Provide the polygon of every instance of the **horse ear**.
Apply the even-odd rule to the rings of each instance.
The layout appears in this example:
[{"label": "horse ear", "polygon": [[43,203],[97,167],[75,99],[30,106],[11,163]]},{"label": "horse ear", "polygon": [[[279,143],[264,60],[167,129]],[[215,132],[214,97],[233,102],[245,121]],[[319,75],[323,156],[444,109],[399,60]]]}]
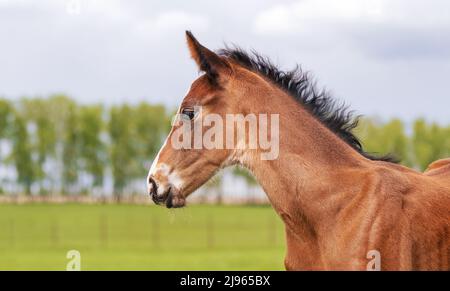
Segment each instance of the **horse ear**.
[{"label": "horse ear", "polygon": [[199,70],[205,72],[210,82],[214,85],[219,85],[227,79],[231,72],[231,67],[229,63],[218,55],[200,44],[190,31],[186,31],[186,37],[188,46],[192,59],[195,61],[199,68]]}]

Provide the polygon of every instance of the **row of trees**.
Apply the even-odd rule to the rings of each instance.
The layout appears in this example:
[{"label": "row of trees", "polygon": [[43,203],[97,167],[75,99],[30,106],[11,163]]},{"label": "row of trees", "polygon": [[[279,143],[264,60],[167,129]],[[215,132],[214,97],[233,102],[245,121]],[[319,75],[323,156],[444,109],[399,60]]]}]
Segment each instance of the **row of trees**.
[{"label": "row of trees", "polygon": [[438,159],[443,158],[450,157],[450,126],[441,126],[436,123],[428,123],[424,118],[417,119],[411,124],[407,126],[400,119],[393,119],[387,122],[383,122],[378,119],[363,119],[356,131],[357,135],[361,138],[366,151],[377,153],[392,153],[403,164],[421,171],[425,170],[430,163]]},{"label": "row of trees", "polygon": [[[110,183],[114,195],[120,195],[133,189],[133,185],[142,184],[142,179],[159,148],[169,129],[172,112],[161,105],[152,105],[145,103],[132,106],[122,105],[107,107],[99,105],[82,105],[65,96],[60,95],[47,98],[22,99],[16,103],[0,98],[0,192],[17,192],[46,194],[51,193],[89,193],[105,191],[105,184]],[[382,123],[376,119],[363,119],[357,131],[367,151],[383,153],[391,152],[401,159],[403,164],[423,171],[431,161],[450,156],[450,126],[445,127],[419,119],[409,126],[397,119]],[[236,168],[233,173],[244,178],[249,185],[255,185],[254,179],[246,172]],[[209,187],[220,187],[220,178],[210,183]]]},{"label": "row of trees", "polygon": [[[23,99],[16,103],[0,99],[0,140],[1,150],[0,163],[4,175],[0,176],[0,185],[11,184],[11,180],[26,193],[37,192],[43,194],[54,192],[63,193],[85,193],[89,190],[103,189],[106,177],[111,176],[113,192],[119,196],[136,179],[141,179],[148,168],[148,163],[153,158],[170,126],[169,114],[164,106],[142,103],[135,106],[123,105],[106,108],[99,105],[79,105],[66,96],[59,95],[48,98]],[[14,177],[8,175],[13,169],[15,173]]]}]

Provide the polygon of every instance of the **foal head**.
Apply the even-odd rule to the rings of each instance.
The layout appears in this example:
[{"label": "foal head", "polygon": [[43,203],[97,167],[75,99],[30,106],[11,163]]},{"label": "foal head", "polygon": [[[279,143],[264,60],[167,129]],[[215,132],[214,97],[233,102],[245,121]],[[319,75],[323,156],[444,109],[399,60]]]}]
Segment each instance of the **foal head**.
[{"label": "foal head", "polygon": [[[187,41],[191,56],[204,74],[193,82],[188,93],[182,102],[170,133],[152,165],[148,177],[148,190],[154,201],[158,204],[164,203],[167,207],[184,207],[186,197],[213,176],[217,170],[229,165],[239,163],[255,171],[262,168],[258,160],[278,160],[281,145],[284,151],[291,149],[301,150],[297,141],[302,140],[302,156],[305,152],[312,154],[314,159],[319,158],[313,153],[322,147],[323,159],[327,161],[340,159],[355,160],[366,159],[393,162],[392,156],[374,156],[364,151],[358,139],[352,132],[358,121],[345,106],[335,102],[326,91],[318,91],[305,73],[298,69],[286,72],[280,70],[265,58],[257,54],[252,57],[240,50],[222,50],[218,55],[203,46],[187,31]],[[258,178],[266,178],[264,173],[260,173]],[[282,124],[284,135],[279,131]]]},{"label": "foal head", "polygon": [[[239,151],[225,145],[230,139],[242,149],[251,139],[241,138],[235,133],[225,138],[220,128],[212,138],[212,145],[205,144],[203,139],[199,135],[204,138],[208,135],[208,131],[214,126],[223,128],[223,122],[230,113],[245,115],[245,98],[241,98],[249,88],[246,79],[254,79],[256,74],[238,67],[224,57],[213,52],[201,45],[190,32],[186,32],[187,44],[193,59],[204,74],[192,83],[191,87],[180,106],[177,115],[172,124],[172,128],[164,144],[153,162],[148,175],[148,191],[155,203],[160,204],[165,204],[168,208],[184,206],[186,197],[212,177],[220,168],[239,162]],[[227,123],[226,127],[236,125]]]}]

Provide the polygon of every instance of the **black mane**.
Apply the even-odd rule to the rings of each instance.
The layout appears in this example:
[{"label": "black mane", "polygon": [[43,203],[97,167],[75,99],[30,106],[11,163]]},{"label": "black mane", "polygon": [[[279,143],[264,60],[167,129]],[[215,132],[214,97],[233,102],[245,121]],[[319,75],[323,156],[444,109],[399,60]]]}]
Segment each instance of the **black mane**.
[{"label": "black mane", "polygon": [[390,162],[397,162],[397,160],[389,155],[378,157],[364,151],[361,142],[351,131],[358,126],[359,116],[354,116],[345,104],[337,102],[324,90],[317,91],[315,84],[311,79],[308,73],[304,72],[298,65],[294,70],[288,71],[282,71],[278,68],[267,58],[255,52],[249,54],[238,48],[228,48],[218,51],[219,56],[225,57],[250,70],[261,74],[287,92],[309,111],[315,117],[345,142],[365,157],[374,160],[378,160]]}]

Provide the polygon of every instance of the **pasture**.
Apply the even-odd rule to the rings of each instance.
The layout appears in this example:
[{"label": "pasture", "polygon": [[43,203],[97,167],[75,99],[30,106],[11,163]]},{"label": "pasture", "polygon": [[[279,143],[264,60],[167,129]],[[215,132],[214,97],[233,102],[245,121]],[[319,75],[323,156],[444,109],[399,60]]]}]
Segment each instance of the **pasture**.
[{"label": "pasture", "polygon": [[22,205],[0,204],[0,270],[65,270],[68,260],[65,256],[69,250],[75,249],[81,253],[81,270],[276,270],[283,269],[284,249],[284,231],[281,221],[269,206],[227,206],[193,205],[182,209],[170,210],[150,205],[102,204],[91,205],[81,204],[28,204]]}]

